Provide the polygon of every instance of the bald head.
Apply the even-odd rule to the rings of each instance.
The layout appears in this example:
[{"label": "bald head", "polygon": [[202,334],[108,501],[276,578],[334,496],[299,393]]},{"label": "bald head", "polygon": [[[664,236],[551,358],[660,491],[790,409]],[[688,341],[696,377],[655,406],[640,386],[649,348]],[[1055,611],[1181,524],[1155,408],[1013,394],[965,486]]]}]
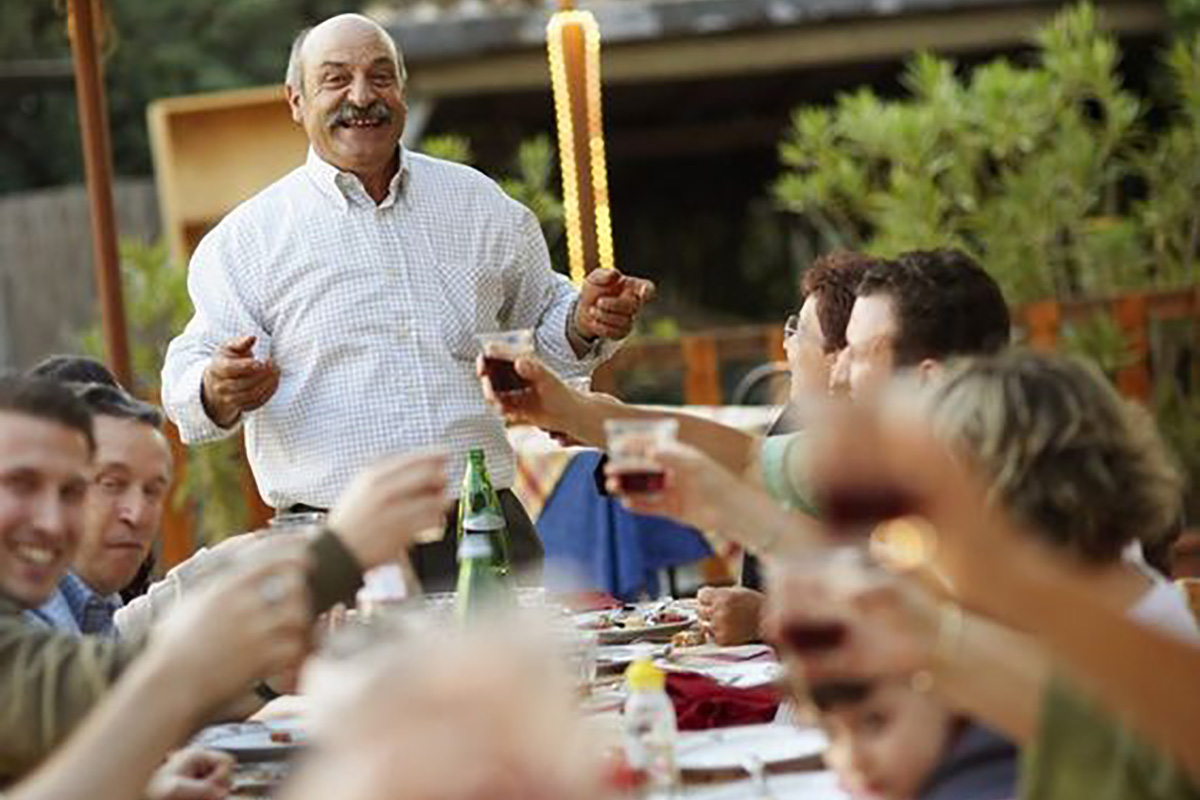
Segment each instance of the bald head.
[{"label": "bald head", "polygon": [[305,65],[311,63],[314,56],[331,49],[336,50],[377,46],[382,42],[393,58],[398,74],[403,82],[407,78],[402,54],[390,34],[374,20],[359,14],[347,13],[328,18],[317,25],[300,31],[293,42],[288,62],[285,80],[286,85],[297,93],[304,93]]}]

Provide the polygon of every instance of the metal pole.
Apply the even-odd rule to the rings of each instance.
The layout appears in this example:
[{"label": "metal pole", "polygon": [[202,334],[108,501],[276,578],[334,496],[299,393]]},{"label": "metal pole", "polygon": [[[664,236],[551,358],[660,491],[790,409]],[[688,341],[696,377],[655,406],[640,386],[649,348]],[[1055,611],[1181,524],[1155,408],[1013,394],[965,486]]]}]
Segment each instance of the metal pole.
[{"label": "metal pole", "polygon": [[112,170],[101,71],[97,49],[95,12],[99,12],[100,0],[74,0],[69,0],[69,29],[91,219],[95,276],[99,295],[103,336],[107,363],[119,381],[130,390],[134,389],[125,318],[112,191]]}]

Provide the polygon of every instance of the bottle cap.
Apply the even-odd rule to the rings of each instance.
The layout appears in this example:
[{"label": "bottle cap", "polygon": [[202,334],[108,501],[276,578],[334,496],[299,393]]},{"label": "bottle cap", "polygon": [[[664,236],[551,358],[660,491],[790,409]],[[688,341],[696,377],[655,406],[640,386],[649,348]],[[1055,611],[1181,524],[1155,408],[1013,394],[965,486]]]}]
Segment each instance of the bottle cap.
[{"label": "bottle cap", "polygon": [[648,659],[636,659],[627,669],[625,674],[627,686],[634,691],[647,691],[662,690],[665,685],[665,674]]}]

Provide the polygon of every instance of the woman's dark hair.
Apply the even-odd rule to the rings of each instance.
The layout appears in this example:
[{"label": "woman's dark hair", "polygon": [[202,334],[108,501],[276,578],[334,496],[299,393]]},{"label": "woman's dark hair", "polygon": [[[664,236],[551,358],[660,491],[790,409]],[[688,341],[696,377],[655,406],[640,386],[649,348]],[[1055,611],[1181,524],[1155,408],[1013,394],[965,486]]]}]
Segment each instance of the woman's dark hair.
[{"label": "woman's dark hair", "polygon": [[846,346],[846,329],[853,307],[857,289],[868,269],[883,264],[881,260],[859,252],[839,250],[818,257],[804,273],[801,283],[801,300],[814,295],[817,300],[817,314],[826,352],[836,352]]}]

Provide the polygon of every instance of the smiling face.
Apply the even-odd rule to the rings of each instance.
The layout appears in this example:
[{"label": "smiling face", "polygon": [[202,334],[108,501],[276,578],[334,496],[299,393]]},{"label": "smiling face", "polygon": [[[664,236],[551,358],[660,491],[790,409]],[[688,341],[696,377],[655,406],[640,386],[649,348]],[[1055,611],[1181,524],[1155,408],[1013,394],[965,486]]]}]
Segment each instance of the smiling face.
[{"label": "smiling face", "polygon": [[820,722],[831,742],[825,758],[852,797],[894,800],[914,800],[949,748],[955,718],[944,706],[932,697],[898,685],[876,686],[862,702],[832,708],[820,714]]},{"label": "smiling face", "polygon": [[287,86],[287,97],[294,119],[304,127],[310,143],[322,159],[342,170],[356,174],[365,181],[387,171],[396,155],[398,143],[406,122],[405,86],[400,70],[397,52],[388,35],[375,23],[359,15],[340,15],[322,23],[311,30],[301,46],[299,86]]},{"label": "smiling face", "polygon": [[16,412],[0,411],[0,593],[27,608],[37,607],[48,599],[71,562],[79,542],[87,483],[86,474],[89,463],[88,443],[82,434],[59,423]]},{"label": "smiling face", "polygon": [[171,454],[165,438],[155,427],[137,420],[98,415],[94,420],[97,449],[85,506],[85,523],[80,544],[71,568],[96,593],[106,595],[120,591],[130,583],[148,554],[159,531],[171,475]]}]

